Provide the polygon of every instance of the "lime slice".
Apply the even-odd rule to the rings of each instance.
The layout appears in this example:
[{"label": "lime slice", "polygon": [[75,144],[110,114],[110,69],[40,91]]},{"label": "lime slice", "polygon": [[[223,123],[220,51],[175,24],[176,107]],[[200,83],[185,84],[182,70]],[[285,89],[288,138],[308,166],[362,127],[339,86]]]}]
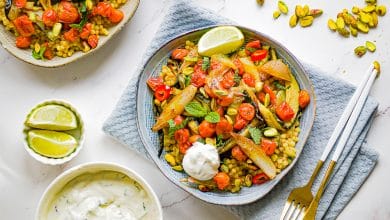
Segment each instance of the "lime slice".
[{"label": "lime slice", "polygon": [[210,30],[203,35],[200,39],[198,43],[198,51],[200,55],[205,56],[210,56],[214,54],[227,54],[237,50],[243,45],[244,41],[244,36],[241,31],[237,28],[233,26],[220,26],[222,27],[217,27]]},{"label": "lime slice", "polygon": [[65,107],[60,105],[51,104],[47,105],[34,109],[33,111],[27,119],[26,124],[31,127],[36,128],[61,131],[66,130],[71,130],[77,128],[77,120],[75,114],[69,109]]},{"label": "lime slice", "polygon": [[66,133],[62,132],[51,131],[43,130],[32,130],[28,132],[28,138],[27,136],[29,146],[37,153],[47,157],[55,158],[59,158],[64,157],[68,155],[74,151],[78,144],[76,139],[72,136]]}]

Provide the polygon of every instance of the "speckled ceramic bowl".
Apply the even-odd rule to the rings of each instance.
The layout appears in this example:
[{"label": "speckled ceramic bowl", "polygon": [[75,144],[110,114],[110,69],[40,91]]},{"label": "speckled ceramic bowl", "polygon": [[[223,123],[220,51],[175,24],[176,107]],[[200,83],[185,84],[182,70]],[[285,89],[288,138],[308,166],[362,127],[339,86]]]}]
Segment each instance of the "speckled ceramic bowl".
[{"label": "speckled ceramic bowl", "polygon": [[251,187],[243,187],[240,192],[236,193],[212,191],[210,192],[202,192],[197,189],[191,188],[180,182],[181,178],[188,177],[185,173],[175,172],[164,159],[164,153],[158,158],[159,146],[159,139],[157,133],[152,132],[151,128],[155,122],[155,117],[152,109],[153,101],[153,95],[146,84],[148,78],[158,75],[161,69],[161,66],[165,64],[173,49],[185,44],[185,40],[193,40],[197,41],[210,27],[192,31],[179,36],[160,47],[148,61],[143,69],[138,82],[137,99],[137,123],[141,139],[152,158],[156,164],[167,178],[175,184],[194,196],[207,202],[224,205],[239,205],[253,202],[261,198],[265,195],[291,170],[298,159],[311,130],[314,121],[315,113],[315,99],[314,90],[311,82],[303,67],[290,51],[276,41],[262,33],[243,27],[238,27],[244,34],[246,39],[258,39],[275,49],[279,57],[281,58],[289,65],[301,88],[308,91],[312,100],[303,112],[300,122],[301,131],[299,135],[299,140],[296,146],[296,157],[288,167],[286,168],[272,180],[260,185],[255,185]]},{"label": "speckled ceramic bowl", "polygon": [[35,216],[35,220],[46,220],[45,216],[49,205],[54,198],[67,183],[73,179],[83,174],[88,173],[94,173],[102,171],[113,171],[125,174],[131,179],[135,181],[142,186],[152,201],[153,206],[148,214],[142,219],[159,220],[163,220],[163,214],[160,202],[157,196],[149,184],[139,174],[132,170],[118,164],[113,163],[101,162],[92,162],[90,163],[85,163],[69,169],[64,172],[54,179],[52,183],[47,187],[40,200],[37,208]]},{"label": "speckled ceramic bowl", "polygon": [[100,48],[125,26],[124,25],[130,21],[134,14],[139,4],[139,0],[129,0],[120,8],[124,13],[124,19],[118,24],[110,28],[109,31],[110,32],[108,36],[99,36],[99,42],[98,46],[94,49],[86,53],[78,52],[67,58],[56,57],[51,60],[38,60],[32,57],[31,49],[20,49],[15,46],[15,36],[10,32],[5,29],[4,25],[0,21],[0,44],[9,52],[17,58],[26,62],[37,66],[46,67],[57,67],[65,65],[91,54],[98,50]]},{"label": "speckled ceramic bowl", "polygon": [[[84,142],[84,123],[80,114],[75,107],[72,106],[69,102],[62,100],[46,100],[33,107],[28,113],[24,122],[23,136],[23,140],[24,146],[26,150],[29,154],[31,156],[35,159],[44,164],[53,165],[59,165],[67,162],[76,157],[81,150],[83,146]],[[62,131],[69,134],[76,138],[78,145],[74,151],[68,155],[64,157],[60,158],[50,158],[39,154],[32,149],[29,145],[27,139],[27,134],[29,130],[34,129],[26,125],[26,122],[29,116],[33,111],[35,109],[50,104],[55,104],[63,106],[71,110],[75,114],[78,121],[78,128],[72,130],[66,131]]]}]

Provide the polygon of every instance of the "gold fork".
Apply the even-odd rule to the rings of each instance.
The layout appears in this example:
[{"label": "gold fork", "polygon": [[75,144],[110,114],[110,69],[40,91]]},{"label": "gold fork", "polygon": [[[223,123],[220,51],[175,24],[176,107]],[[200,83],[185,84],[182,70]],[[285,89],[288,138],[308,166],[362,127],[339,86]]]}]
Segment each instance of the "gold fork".
[{"label": "gold fork", "polygon": [[[304,213],[307,219],[315,219],[310,217],[314,214],[314,218],[316,212],[319,200],[321,197],[328,179],[333,171],[336,161],[331,161],[320,187],[314,199],[311,190],[313,183],[322,167],[323,163],[327,158],[338,138],[343,131],[345,125],[353,112],[353,111],[358,112],[354,114],[360,114],[361,108],[355,111],[358,100],[363,105],[373,81],[368,82],[371,78],[375,78],[376,74],[376,70],[374,69],[374,65],[370,65],[360,84],[354,93],[335,128],[320,159],[317,164],[308,182],[305,186],[293,189],[288,198],[282,212],[280,220],[291,219],[296,219]],[[367,94],[365,96],[361,95],[365,90]],[[342,149],[335,149],[339,150],[341,155]],[[351,129],[352,131],[353,125]]]}]

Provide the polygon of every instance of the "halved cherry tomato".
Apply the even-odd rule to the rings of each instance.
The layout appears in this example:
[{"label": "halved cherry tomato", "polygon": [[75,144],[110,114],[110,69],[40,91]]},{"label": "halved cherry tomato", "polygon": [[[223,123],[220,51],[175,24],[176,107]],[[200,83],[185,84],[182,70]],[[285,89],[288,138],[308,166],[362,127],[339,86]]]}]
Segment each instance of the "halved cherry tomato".
[{"label": "halved cherry tomato", "polygon": [[240,60],[237,58],[232,60],[234,61],[233,62],[235,66],[236,66],[238,70],[238,74],[241,75],[243,75],[245,71],[244,67]]},{"label": "halved cherry tomato", "polygon": [[18,36],[16,39],[16,46],[19,48],[26,49],[24,48],[29,48],[31,44],[32,40],[31,37]]},{"label": "halved cherry tomato", "polygon": [[273,105],[276,104],[277,100],[276,95],[273,90],[268,86],[270,85],[264,84],[263,88],[264,92],[269,94],[270,98],[271,105],[272,103]]},{"label": "halved cherry tomato", "polygon": [[74,6],[71,2],[67,1],[61,1],[59,4],[57,12],[58,12],[58,17],[60,22],[70,24],[75,23],[79,18],[79,13],[77,7]]},{"label": "halved cherry tomato", "polygon": [[90,23],[86,23],[83,27],[80,34],[80,38],[86,40],[87,40],[92,30],[92,24]]},{"label": "halved cherry tomato", "polygon": [[188,149],[193,145],[190,144],[192,143],[187,142],[179,144],[179,151],[180,153],[185,154]]},{"label": "halved cherry tomato", "polygon": [[204,86],[206,81],[206,75],[200,72],[194,72],[191,78],[191,84],[198,88]]},{"label": "halved cherry tomato", "polygon": [[175,130],[174,136],[175,140],[180,144],[182,144],[188,141],[189,139],[190,133],[188,129],[184,128],[181,128],[183,129],[180,129],[176,131]]},{"label": "halved cherry tomato", "polygon": [[186,49],[179,48],[174,50],[173,49],[171,57],[174,59],[179,60],[183,60],[185,56],[186,57],[188,54],[190,52]]},{"label": "halved cherry tomato", "polygon": [[248,123],[248,121],[247,121],[240,116],[240,114],[237,114],[234,125],[233,126],[234,129],[239,130],[243,129]]},{"label": "halved cherry tomato", "polygon": [[45,58],[49,60],[53,59],[54,57],[54,53],[52,49],[50,48],[48,43],[47,42],[42,45],[46,48],[43,55],[44,57]]},{"label": "halved cherry tomato", "polygon": [[180,125],[183,121],[184,120],[183,116],[179,115],[175,117],[174,120],[175,125]]},{"label": "halved cherry tomato", "polygon": [[255,110],[254,106],[248,103],[243,103],[239,106],[238,111],[239,113],[242,118],[248,121],[252,120],[254,118],[255,114]]},{"label": "halved cherry tomato", "polygon": [[221,69],[222,65],[221,62],[220,62],[216,60],[212,59],[210,65],[211,70]]},{"label": "halved cherry tomato", "polygon": [[197,142],[197,141],[202,139],[203,138],[199,135],[193,135],[189,137],[189,141],[190,143],[194,143]]},{"label": "halved cherry tomato", "polygon": [[226,95],[228,96],[224,96],[222,97],[217,100],[217,104],[224,107],[228,106],[232,103],[233,103],[234,100],[233,95]]},{"label": "halved cherry tomato", "polygon": [[169,98],[170,97],[171,89],[169,86],[165,85],[162,85],[157,87],[154,94],[155,98],[161,102]]},{"label": "halved cherry tomato", "polygon": [[263,49],[261,50],[257,50],[251,54],[251,60],[255,62],[258,61],[259,61],[265,58],[265,56],[266,58],[268,54],[268,50]]},{"label": "halved cherry tomato", "polygon": [[199,125],[199,134],[204,138],[209,138],[213,136],[215,134],[216,130],[216,124],[211,123],[205,120]]},{"label": "halved cherry tomato", "polygon": [[220,172],[216,174],[213,179],[214,181],[217,185],[218,189],[223,190],[228,186],[229,186],[230,183],[230,179],[229,175],[223,172]]},{"label": "halved cherry tomato", "polygon": [[95,15],[101,15],[103,17],[109,17],[112,12],[112,7],[110,3],[104,2],[99,2],[93,10],[92,14]]},{"label": "halved cherry tomato", "polygon": [[260,184],[264,183],[269,180],[269,178],[265,173],[261,173],[256,175],[252,178],[252,183],[255,184]]},{"label": "halved cherry tomato", "polygon": [[217,135],[222,135],[224,139],[228,138],[230,136],[230,132],[233,130],[233,126],[224,118],[220,118],[222,119],[217,123],[216,127],[216,131]]},{"label": "halved cherry tomato", "polygon": [[274,141],[264,138],[262,138],[261,143],[261,147],[265,153],[269,156],[273,154],[274,153],[277,146],[277,143]]},{"label": "halved cherry tomato", "polygon": [[108,18],[112,23],[116,24],[120,22],[120,20],[121,22],[124,16],[124,14],[121,10],[113,8],[111,10],[110,16],[109,14]]},{"label": "halved cherry tomato", "polygon": [[69,31],[65,32],[63,36],[64,36],[64,39],[70,42],[74,42],[78,39],[79,33],[78,29],[74,28],[71,28]]},{"label": "halved cherry tomato", "polygon": [[163,79],[160,75],[159,77],[152,77],[147,80],[147,83],[150,88],[154,91],[156,91],[157,87],[164,85]]},{"label": "halved cherry tomato", "polygon": [[280,105],[276,107],[276,113],[279,118],[284,121],[289,121],[293,118],[295,114],[293,110],[289,105],[288,103],[284,101],[284,102],[280,104]]},{"label": "halved cherry tomato", "polygon": [[16,0],[15,2],[15,6],[18,8],[24,8],[26,6],[27,0]]},{"label": "halved cherry tomato", "polygon": [[251,74],[245,73],[243,74],[243,78],[242,78],[245,83],[246,84],[251,87],[254,87],[255,85],[255,80],[252,76]]},{"label": "halved cherry tomato", "polygon": [[258,98],[260,102],[264,104],[265,98],[265,93],[263,92],[259,92],[258,94]]},{"label": "halved cherry tomato", "polygon": [[42,17],[43,22],[46,26],[51,27],[58,21],[58,17],[56,11],[52,9],[48,9],[43,12]]},{"label": "halved cherry tomato", "polygon": [[20,16],[13,21],[14,24],[16,29],[21,36],[28,37],[32,35],[35,31],[35,29],[32,22],[27,15],[24,15]]},{"label": "halved cherry tomato", "polygon": [[301,90],[299,94],[299,105],[302,109],[306,107],[310,102],[310,97],[309,93],[305,90]]},{"label": "halved cherry tomato", "polygon": [[225,116],[224,115],[224,111],[223,107],[219,106],[221,107],[218,107],[216,111],[220,116],[221,117]]},{"label": "halved cherry tomato", "polygon": [[255,40],[255,41],[248,42],[245,47],[246,50],[245,51],[247,55],[249,55],[257,49],[259,49],[261,46],[261,44],[259,40]]},{"label": "halved cherry tomato", "polygon": [[242,151],[240,146],[238,145],[237,145],[233,147],[231,151],[232,157],[241,162],[246,161],[247,157],[247,155]]},{"label": "halved cherry tomato", "polygon": [[87,41],[91,48],[96,48],[98,44],[99,38],[97,35],[91,35],[89,36]]},{"label": "halved cherry tomato", "polygon": [[235,85],[234,76],[234,72],[232,71],[228,71],[228,72],[224,74],[223,79],[221,82],[222,87],[226,89],[228,89]]}]

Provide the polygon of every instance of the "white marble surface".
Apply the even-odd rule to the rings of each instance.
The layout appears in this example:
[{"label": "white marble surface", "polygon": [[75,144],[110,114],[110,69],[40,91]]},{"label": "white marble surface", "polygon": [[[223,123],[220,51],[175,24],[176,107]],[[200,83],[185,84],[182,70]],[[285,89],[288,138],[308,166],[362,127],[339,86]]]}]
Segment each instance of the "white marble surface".
[{"label": "white marble surface", "polygon": [[[165,219],[237,219],[224,209],[200,201],[183,192],[168,181],[151,162],[147,161],[104,134],[101,130],[103,121],[107,118],[135,69],[160,22],[168,0],[142,0],[137,12],[131,22],[103,48],[92,56],[59,69],[42,69],[19,61],[4,50],[0,48],[0,138],[1,142],[0,165],[0,207],[1,219],[32,219],[39,199],[44,190],[53,179],[65,169],[85,162],[96,161],[108,161],[120,163],[137,171],[152,185],[159,197],[163,206]],[[298,27],[291,30],[288,26],[288,17],[283,15],[275,22],[272,17],[272,13],[276,8],[276,3],[270,0],[266,0],[264,7],[259,7],[254,0],[239,1],[235,0],[200,0],[199,4],[233,20],[240,24],[266,33],[282,43],[302,60],[317,66],[327,73],[346,80],[354,84],[358,83],[370,62],[376,59],[381,62],[383,75],[376,83],[371,94],[380,102],[378,113],[368,137],[368,143],[380,153],[379,163],[370,177],[340,216],[340,219],[390,219],[390,192],[388,188],[389,177],[388,173],[390,152],[388,133],[390,129],[390,99],[388,93],[388,83],[390,83],[390,14],[380,18],[378,28],[356,38],[345,39],[329,31],[326,26],[327,19],[336,17],[337,12],[346,7],[350,8],[354,5],[365,5],[363,0],[346,0],[330,3],[326,1],[291,0],[287,1],[292,10],[294,4],[305,4],[324,9],[325,13],[317,19],[312,27],[305,29]],[[43,165],[31,158],[23,148],[21,133],[23,120],[28,110],[41,100],[57,98],[68,100],[77,107],[84,118],[86,129],[86,140],[84,148],[74,160],[63,166],[51,166]],[[353,48],[366,40],[376,41],[378,50],[374,53],[369,53],[359,59],[353,53]],[[389,1],[378,0],[389,8]]]}]

